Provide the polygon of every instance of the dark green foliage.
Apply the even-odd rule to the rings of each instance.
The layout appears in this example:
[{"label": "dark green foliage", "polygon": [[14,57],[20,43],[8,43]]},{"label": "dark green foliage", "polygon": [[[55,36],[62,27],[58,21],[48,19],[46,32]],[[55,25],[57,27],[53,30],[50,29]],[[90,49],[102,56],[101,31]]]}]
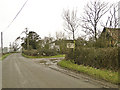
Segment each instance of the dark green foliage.
[{"label": "dark green foliage", "polygon": [[[35,32],[34,31],[30,31],[27,36],[24,40],[24,42],[20,45],[25,49],[27,49],[27,43],[30,43],[29,44],[29,49],[38,49],[39,47],[40,39],[39,35]],[[28,42],[27,41],[28,39]]]},{"label": "dark green foliage", "polygon": [[87,45],[87,41],[84,39],[80,37],[78,37],[76,41],[75,42],[75,43],[77,47],[82,47],[80,46],[84,47],[83,46],[85,47]]},{"label": "dark green foliage", "polygon": [[74,60],[74,56],[73,49],[69,49],[68,48],[67,53],[65,56],[66,60]]},{"label": "dark green foliage", "polygon": [[67,50],[66,46],[67,48],[65,40],[59,40],[58,46],[59,44],[60,48],[60,49],[59,53],[61,54],[65,54]]},{"label": "dark green foliage", "polygon": [[[90,66],[96,68],[104,69],[108,69],[116,71],[118,70],[118,48],[84,48],[80,47],[82,48],[76,48],[75,53],[74,59],[76,63],[80,65],[81,64],[86,66]],[[73,52],[69,52],[66,56],[66,59],[73,59],[73,55],[72,57]]]}]

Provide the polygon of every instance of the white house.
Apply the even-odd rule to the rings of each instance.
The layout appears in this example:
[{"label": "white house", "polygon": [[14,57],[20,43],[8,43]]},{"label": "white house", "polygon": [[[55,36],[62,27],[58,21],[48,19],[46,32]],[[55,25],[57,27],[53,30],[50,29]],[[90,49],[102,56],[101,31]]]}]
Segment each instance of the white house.
[{"label": "white house", "polygon": [[49,49],[56,49],[58,52],[60,50],[60,46],[55,44],[55,42],[50,44],[49,45]]},{"label": "white house", "polygon": [[3,53],[8,53],[8,47],[4,47],[3,49]]}]

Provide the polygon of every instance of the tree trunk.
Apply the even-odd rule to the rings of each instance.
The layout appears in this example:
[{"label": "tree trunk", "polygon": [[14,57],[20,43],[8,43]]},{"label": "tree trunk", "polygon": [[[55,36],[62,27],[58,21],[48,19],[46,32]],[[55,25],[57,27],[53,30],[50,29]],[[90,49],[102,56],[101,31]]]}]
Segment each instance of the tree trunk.
[{"label": "tree trunk", "polygon": [[96,23],[94,28],[95,34],[95,41],[97,41],[97,28],[95,27],[97,27]]},{"label": "tree trunk", "polygon": [[73,29],[73,40],[75,40],[74,31]]}]

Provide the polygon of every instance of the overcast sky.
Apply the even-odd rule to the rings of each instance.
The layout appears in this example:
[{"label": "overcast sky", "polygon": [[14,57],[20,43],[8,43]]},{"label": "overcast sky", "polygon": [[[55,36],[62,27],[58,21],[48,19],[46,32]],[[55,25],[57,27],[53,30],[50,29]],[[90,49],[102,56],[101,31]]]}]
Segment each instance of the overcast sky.
[{"label": "overcast sky", "polygon": [[[63,9],[72,9],[74,8],[78,10],[79,15],[82,14],[83,10],[84,7],[89,0],[28,0],[27,4],[25,6],[21,12],[9,28],[6,28],[10,23],[22,6],[26,0],[0,0],[0,31],[3,31],[4,37],[4,46],[9,46],[10,42],[13,42],[21,33],[26,27],[30,30],[28,31],[33,31],[37,32],[40,36],[41,37],[47,36],[50,34],[52,35],[50,36],[55,36],[55,32],[58,31],[63,31],[63,22],[62,15]],[[106,1],[111,3],[115,3],[119,1],[120,0],[100,0],[102,1]],[[79,35],[81,33],[79,32],[75,35]]]}]

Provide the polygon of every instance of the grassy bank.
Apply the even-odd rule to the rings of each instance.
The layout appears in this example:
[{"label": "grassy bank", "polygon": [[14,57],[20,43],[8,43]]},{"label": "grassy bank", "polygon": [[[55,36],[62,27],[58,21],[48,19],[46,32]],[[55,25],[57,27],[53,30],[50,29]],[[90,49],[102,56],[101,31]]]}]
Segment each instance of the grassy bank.
[{"label": "grassy bank", "polygon": [[9,54],[6,54],[1,57],[0,56],[0,60],[2,60],[6,58],[7,56],[11,55],[11,53],[7,53]]},{"label": "grassy bank", "polygon": [[86,66],[80,65],[75,64],[70,61],[63,60],[59,62],[58,63],[59,66],[67,68],[73,70],[84,73],[88,75],[93,76],[93,77],[105,80],[115,84],[120,84],[120,82],[118,78],[118,72],[110,71],[106,70],[102,70],[90,67]]},{"label": "grassy bank", "polygon": [[22,53],[22,57],[23,56],[27,58],[56,58],[61,57],[65,57],[65,55],[61,55],[49,56],[29,56]]}]

